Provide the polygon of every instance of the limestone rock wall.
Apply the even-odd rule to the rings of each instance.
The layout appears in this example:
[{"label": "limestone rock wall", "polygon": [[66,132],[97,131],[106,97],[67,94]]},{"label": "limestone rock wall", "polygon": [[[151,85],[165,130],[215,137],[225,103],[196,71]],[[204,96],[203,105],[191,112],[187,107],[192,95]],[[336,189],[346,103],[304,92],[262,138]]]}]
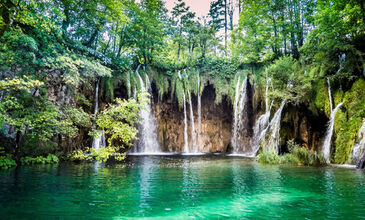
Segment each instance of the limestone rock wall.
[{"label": "limestone rock wall", "polygon": [[[208,153],[217,152],[226,152],[230,145],[231,133],[232,111],[232,107],[224,98],[221,104],[214,104],[215,96],[215,88],[211,85],[207,85],[204,90],[201,99],[201,113],[202,117],[201,124],[201,143],[198,147],[200,152]],[[173,98],[172,100],[170,96],[166,96],[160,100],[155,100],[155,111],[158,134],[158,138],[163,150],[167,152],[183,152],[184,144],[184,119],[183,108],[179,108],[176,99]],[[192,94],[192,98],[194,117],[194,124],[197,133],[198,131],[198,116],[197,97]],[[188,123],[189,146],[191,147],[192,136],[189,111],[187,111]],[[189,109],[189,105],[187,103],[187,110]]]}]

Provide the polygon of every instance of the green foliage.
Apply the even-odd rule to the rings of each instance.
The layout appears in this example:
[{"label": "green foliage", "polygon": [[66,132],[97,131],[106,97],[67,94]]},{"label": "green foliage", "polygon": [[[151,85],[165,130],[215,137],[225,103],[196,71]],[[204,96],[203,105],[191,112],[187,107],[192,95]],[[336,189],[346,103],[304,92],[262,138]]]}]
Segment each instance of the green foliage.
[{"label": "green foliage", "polygon": [[66,117],[71,120],[74,125],[77,126],[85,127],[87,128],[92,126],[92,122],[89,114],[85,112],[82,108],[75,108],[69,107],[64,110]]},{"label": "green foliage", "polygon": [[288,140],[287,144],[289,151],[290,152],[282,155],[277,155],[276,153],[269,151],[265,151],[260,153],[257,158],[258,162],[265,164],[292,164],[310,166],[320,166],[325,164],[325,161],[321,154],[317,153],[318,152],[313,152],[308,149],[304,147],[302,147],[297,144],[292,140]]},{"label": "green foliage", "polygon": [[293,140],[289,140],[288,143],[287,143],[290,154],[298,161],[298,164],[309,166],[318,166],[326,164],[324,159],[320,153],[310,151],[308,148],[302,147],[295,143],[294,142]]},{"label": "green foliage", "polygon": [[352,148],[357,139],[358,133],[361,126],[363,118],[365,118],[365,79],[360,79],[353,84],[351,90],[347,91],[344,96],[343,105],[347,112],[338,111],[335,122],[335,132],[334,130],[335,138],[335,154],[334,159],[335,163],[351,163],[351,158]]},{"label": "green foliage", "polygon": [[267,70],[273,81],[275,90],[271,92],[271,98],[275,99],[276,98],[281,100],[285,99],[296,104],[306,101],[311,91],[312,86],[311,84],[313,79],[310,76],[300,64],[299,62],[290,57],[281,57],[268,67]]},{"label": "green foliage", "polygon": [[257,159],[259,163],[268,164],[279,164],[280,162],[280,157],[274,152],[268,151],[264,151],[266,152],[260,152],[262,153],[258,154]]},{"label": "green foliage", "polygon": [[11,78],[13,79],[8,78],[3,80],[0,80],[0,91],[4,91],[2,90],[9,91],[25,91],[29,92],[34,88],[38,88],[44,85],[44,83],[38,80],[34,80],[27,76],[23,76],[22,78]]},{"label": "green foliage", "polygon": [[7,71],[11,68],[13,64],[22,64],[25,68],[26,71],[28,71],[28,68],[32,70],[33,66],[36,62],[36,54],[38,50],[38,47],[35,39],[28,35],[26,35],[20,31],[13,32],[7,32],[0,40],[0,70]]},{"label": "green foliage", "polygon": [[4,156],[0,156],[0,170],[3,169],[9,169],[9,168],[17,166],[16,162],[10,157]]},{"label": "green foliage", "polygon": [[21,158],[20,161],[22,165],[28,164],[55,164],[59,162],[59,161],[58,157],[52,154],[48,154],[48,156],[46,157],[41,156],[33,157],[26,156]]},{"label": "green foliage", "polygon": [[321,112],[323,112],[329,117],[331,112],[330,105],[328,90],[328,86],[326,80],[322,79],[324,80],[318,80],[314,83],[313,88],[314,93],[315,93],[314,97],[314,101],[311,102],[314,103],[315,107],[315,108],[311,110],[314,111],[317,109]]},{"label": "green foliage", "polygon": [[153,82],[155,82],[158,92],[159,97],[163,97],[169,90],[169,78],[170,76],[165,73],[161,71],[155,70],[151,68],[147,68],[147,72],[151,74],[149,75],[152,75]]},{"label": "green foliage", "polygon": [[124,100],[116,99],[114,105],[109,105],[107,109],[106,109],[97,116],[96,122],[99,128],[104,130],[106,135],[108,136],[107,143],[108,143],[105,148],[101,148],[99,152],[94,152],[97,159],[105,161],[113,154],[116,158],[121,160],[124,159],[124,155],[120,153],[124,146],[130,146],[132,142],[136,137],[137,133],[136,125],[138,121],[139,112],[143,106],[143,103],[147,102],[146,94],[139,95],[140,103],[134,99]]},{"label": "green foliage", "polygon": [[88,59],[69,54],[64,56],[58,56],[53,63],[46,64],[51,67],[56,68],[62,72],[63,74],[62,78],[64,83],[68,85],[73,86],[77,88],[81,83],[86,83],[89,77],[111,77],[111,69],[102,65],[98,62],[94,62]]},{"label": "green foliage", "polygon": [[308,37],[308,39],[302,50],[311,61],[318,63],[324,66],[327,72],[336,73],[339,68],[339,57],[342,53],[346,53],[347,57],[344,70],[338,73],[336,77],[340,78],[343,83],[347,82],[352,82],[357,77],[355,73],[363,71],[356,63],[362,60],[360,51],[359,50],[361,43],[360,43],[364,36],[365,25],[363,5],[362,1],[351,1],[339,0],[331,1],[319,0],[316,5],[316,12],[313,18],[314,18],[315,27]]},{"label": "green foliage", "polygon": [[84,151],[80,149],[76,150],[75,150],[69,153],[67,156],[68,159],[75,162],[85,161],[87,162],[91,162],[93,159],[92,155],[89,153],[85,153],[89,150],[87,149]]}]

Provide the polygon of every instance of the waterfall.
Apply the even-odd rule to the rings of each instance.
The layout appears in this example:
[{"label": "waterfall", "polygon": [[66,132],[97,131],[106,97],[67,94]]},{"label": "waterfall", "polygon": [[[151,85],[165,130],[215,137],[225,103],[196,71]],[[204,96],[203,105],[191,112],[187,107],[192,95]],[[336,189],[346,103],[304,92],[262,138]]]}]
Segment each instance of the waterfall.
[{"label": "waterfall", "polygon": [[279,108],[275,113],[269,125],[270,129],[269,134],[270,132],[270,135],[267,148],[270,151],[274,152],[278,154],[279,152],[280,137],[281,119],[282,112],[285,105],[287,101],[287,99],[284,99],[281,104]]},{"label": "waterfall", "polygon": [[329,78],[327,78],[328,90],[330,105],[330,110],[332,113],[333,107],[332,99],[331,90]]},{"label": "waterfall", "polygon": [[[184,111],[184,151],[185,153],[189,153],[190,152],[189,148],[188,135],[188,125],[186,109],[186,104],[185,87],[183,90],[183,95]],[[182,79],[182,78],[180,70],[178,72],[178,76],[181,81]]]},{"label": "waterfall", "polygon": [[[96,138],[94,136],[93,140],[92,147],[97,150],[101,149],[100,148],[100,146],[105,147],[106,146],[105,139],[105,135],[103,130],[100,136]],[[94,111],[94,115],[96,116],[99,110],[99,97],[98,99],[99,93],[99,89],[100,79],[98,79],[96,83],[95,90],[94,102],[95,104]]]},{"label": "waterfall", "polygon": [[201,101],[200,88],[201,90],[200,85],[201,87],[200,82],[200,76],[198,72],[198,146],[200,151],[201,145]]},{"label": "waterfall", "polygon": [[137,99],[137,90],[136,86],[134,86],[133,97],[136,101]]},{"label": "waterfall", "polygon": [[356,164],[358,163],[361,157],[361,147],[364,143],[362,142],[364,142],[362,139],[361,141],[355,144],[353,148],[352,157],[352,161]]},{"label": "waterfall", "polygon": [[330,117],[330,118],[327,129],[326,134],[322,147],[322,154],[327,163],[330,163],[330,155],[331,141],[333,134],[335,118],[335,116],[338,110],[343,104],[343,103],[338,104],[334,110],[333,108],[331,92],[330,82],[328,78],[327,77],[329,95],[331,112]]},{"label": "waterfall", "polygon": [[190,110],[190,116],[191,126],[192,142],[191,147],[192,145],[193,149],[192,152],[195,153],[199,152],[198,151],[196,141],[196,134],[194,122],[194,117],[192,104],[191,95],[190,91],[189,90],[188,94]]},{"label": "waterfall", "polygon": [[240,77],[239,75],[237,81],[236,85],[235,94],[234,109],[233,126],[233,130],[232,134],[231,143],[233,147],[234,149],[237,143],[237,134],[238,124],[237,126],[238,120],[238,105],[239,95],[240,81]]},{"label": "waterfall", "polygon": [[356,164],[358,164],[364,156],[365,152],[365,138],[363,135],[364,132],[365,134],[365,120],[359,132],[358,137],[361,140],[355,144],[353,148],[352,157],[352,161]]},{"label": "waterfall", "polygon": [[273,100],[270,105],[269,107],[269,105],[268,92],[271,79],[267,76],[267,81],[265,93],[265,113],[260,116],[256,122],[254,126],[254,133],[252,141],[252,151],[248,153],[248,155],[246,156],[255,157],[259,149],[261,143],[264,138],[265,140],[265,134],[266,134],[269,127],[270,118],[270,114],[273,103]]},{"label": "waterfall", "polygon": [[[152,101],[152,95],[150,104],[146,102],[140,112],[141,119],[140,130],[140,139],[138,143],[138,148],[139,152],[137,153],[145,153],[143,154],[150,153],[157,153],[161,152],[161,150],[157,140],[157,136],[155,118],[151,111],[153,102]],[[144,93],[146,92],[151,95],[151,85],[148,77],[146,74],[146,79],[144,83],[138,71],[140,67],[138,67],[136,71],[136,74],[139,80],[141,87],[141,92]]]},{"label": "waterfall", "polygon": [[186,103],[185,90],[183,95],[184,103],[184,151],[185,153],[189,153],[190,152],[188,142],[188,129],[186,107]]},{"label": "waterfall", "polygon": [[343,54],[339,55],[339,63],[340,67],[337,71],[336,74],[338,74],[344,67],[344,66],[346,59],[346,55],[345,53],[341,53]]},{"label": "waterfall", "polygon": [[240,153],[241,147],[238,142],[241,136],[241,134],[243,127],[243,115],[245,111],[246,102],[247,96],[247,90],[248,78],[246,77],[243,82],[241,87],[241,91],[239,92],[239,77],[238,79],[236,87],[235,102],[234,119],[233,128],[233,132],[231,142],[234,154]]},{"label": "waterfall", "polygon": [[[281,137],[280,139],[281,119],[282,112],[287,101],[287,99],[284,99],[281,103],[280,107],[279,108],[275,113],[272,119],[269,124],[269,129],[270,127],[269,134],[270,134],[267,146],[267,150],[279,154],[279,148]],[[290,78],[287,84],[287,88],[292,88],[293,86],[291,79]]]},{"label": "waterfall", "polygon": [[324,142],[322,146],[322,152],[323,156],[327,163],[330,163],[330,153],[331,141],[333,133],[334,127],[335,117],[336,113],[343,103],[338,104],[334,110],[331,110],[330,121],[329,121]]}]

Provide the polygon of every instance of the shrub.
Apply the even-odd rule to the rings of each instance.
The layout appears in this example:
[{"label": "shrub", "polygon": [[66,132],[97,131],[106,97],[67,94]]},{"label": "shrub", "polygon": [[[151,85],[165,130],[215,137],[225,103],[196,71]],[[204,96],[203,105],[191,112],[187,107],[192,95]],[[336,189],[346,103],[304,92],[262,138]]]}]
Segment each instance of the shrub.
[{"label": "shrub", "polygon": [[14,166],[17,166],[16,162],[10,157],[6,156],[2,156],[1,158],[0,156],[0,169],[7,169]]},{"label": "shrub", "polygon": [[51,164],[58,163],[59,161],[58,157],[52,154],[48,154],[48,156],[46,157],[41,156],[33,157],[28,156],[24,157],[21,158],[20,161],[22,165],[27,164]]},{"label": "shrub", "polygon": [[278,155],[275,153],[270,151],[266,151],[261,153],[258,155],[258,161],[259,163],[268,164],[278,164],[280,163],[280,159]]},{"label": "shrub", "polygon": [[321,154],[317,153],[318,152],[313,152],[308,149],[297,144],[292,140],[288,140],[287,144],[289,151],[290,152],[283,155],[277,155],[276,153],[269,151],[263,152],[258,155],[258,161],[259,163],[268,164],[294,164],[310,166],[317,166],[324,165],[325,161]]},{"label": "shrub", "polygon": [[91,155],[91,154],[86,153],[86,152],[79,149],[80,150],[76,150],[69,153],[67,157],[68,157],[68,159],[75,162],[79,162],[84,161],[89,162],[93,160],[92,156]]}]

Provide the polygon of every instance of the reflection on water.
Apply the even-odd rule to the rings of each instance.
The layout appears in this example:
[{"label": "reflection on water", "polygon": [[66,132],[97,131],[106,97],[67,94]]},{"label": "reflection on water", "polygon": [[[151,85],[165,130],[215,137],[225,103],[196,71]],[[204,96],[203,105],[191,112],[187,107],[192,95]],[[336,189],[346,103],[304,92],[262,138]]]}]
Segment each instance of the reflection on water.
[{"label": "reflection on water", "polygon": [[128,157],[126,164],[107,165],[103,164],[71,164],[27,166],[7,171],[0,171],[0,219],[28,217],[37,219],[42,218],[76,218],[82,216],[88,218],[111,218],[146,217],[167,218],[273,218],[292,219],[298,216],[305,218],[345,218],[349,219],[364,218],[365,176],[363,171],[349,170],[337,168],[319,168],[276,166],[261,165],[251,160],[239,158],[213,156],[209,157],[147,157]]}]

